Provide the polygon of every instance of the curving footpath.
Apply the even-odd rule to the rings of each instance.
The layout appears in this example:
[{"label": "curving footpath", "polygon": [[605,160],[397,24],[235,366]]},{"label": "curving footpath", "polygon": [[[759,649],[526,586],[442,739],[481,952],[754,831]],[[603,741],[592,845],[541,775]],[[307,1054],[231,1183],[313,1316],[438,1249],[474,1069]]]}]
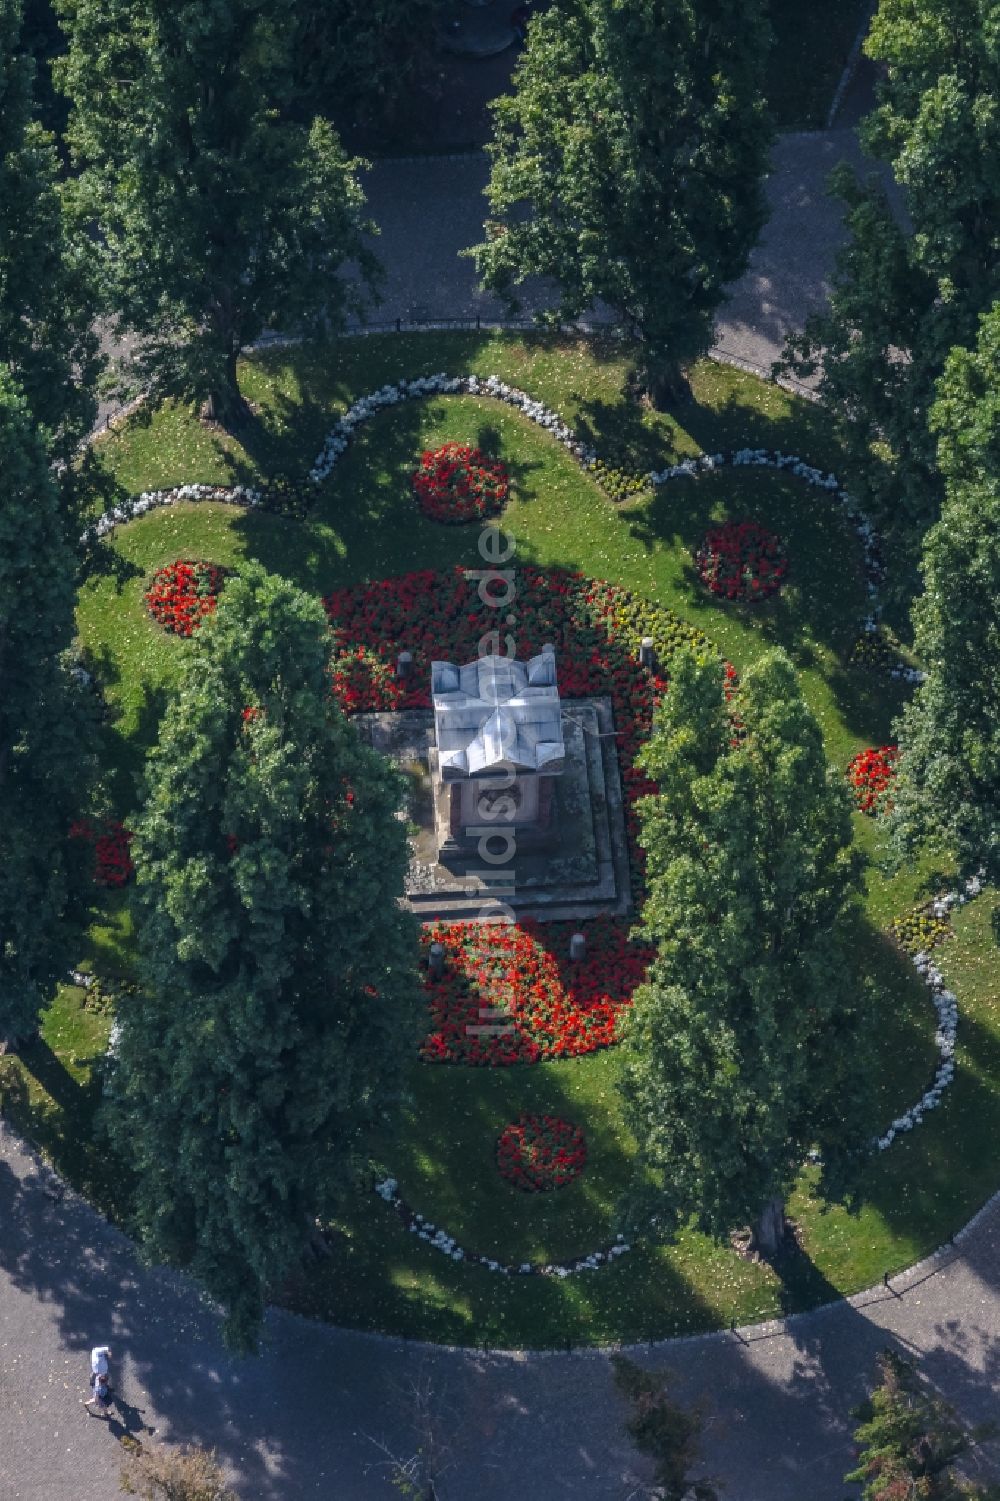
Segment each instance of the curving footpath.
[{"label": "curving footpath", "polygon": [[[438,1484],[439,1501],[559,1501],[623,1501],[645,1472],[622,1432],[622,1412],[603,1352],[479,1354],[340,1330],[272,1310],[261,1357],[241,1362],[224,1353],[215,1315],[184,1276],[140,1266],[130,1243],[76,1196],[0,1122],[0,1501],[102,1501],[117,1493],[120,1435],[153,1427],[157,1436],[217,1447],[245,1501],[380,1501],[394,1496],[377,1442],[387,1438],[397,1455],[417,1449],[412,1385],[430,1385],[439,1438],[451,1448],[451,1462]],[[632,1352],[643,1362],[675,1371],[680,1398],[706,1404],[705,1464],[732,1501],[841,1501],[851,1458],[849,1408],[862,1394],[877,1350],[888,1344],[920,1360],[927,1375],[975,1423],[994,1416],[1000,1391],[1000,1196],[959,1236],[956,1246],[882,1287],[808,1314],[746,1330],[661,1343]],[[122,1404],[111,1425],[84,1412],[89,1347],[98,1341],[113,1346]],[[986,1464],[1000,1456],[995,1444],[978,1457]]]}]

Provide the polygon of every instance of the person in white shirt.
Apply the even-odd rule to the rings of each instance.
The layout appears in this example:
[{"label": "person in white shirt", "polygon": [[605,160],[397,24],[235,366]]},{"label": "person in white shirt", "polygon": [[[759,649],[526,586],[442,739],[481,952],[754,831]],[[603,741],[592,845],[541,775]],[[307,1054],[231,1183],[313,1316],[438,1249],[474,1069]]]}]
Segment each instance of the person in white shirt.
[{"label": "person in white shirt", "polygon": [[95,1378],[99,1376],[107,1378],[109,1376],[110,1362],[112,1358],[112,1350],[106,1346],[93,1347],[91,1354],[91,1385],[95,1385]]}]

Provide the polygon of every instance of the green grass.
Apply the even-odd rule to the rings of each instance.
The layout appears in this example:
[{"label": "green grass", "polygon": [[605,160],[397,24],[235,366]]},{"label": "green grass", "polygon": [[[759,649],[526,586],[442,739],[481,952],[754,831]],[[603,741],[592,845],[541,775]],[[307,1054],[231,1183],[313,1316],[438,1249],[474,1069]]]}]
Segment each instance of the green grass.
[{"label": "green grass", "polygon": [[[150,624],[141,601],[150,571],[177,556],[260,559],[313,592],[420,567],[476,566],[475,529],[437,527],[418,515],[407,479],[419,449],[450,437],[474,441],[505,458],[514,484],[503,526],[517,538],[518,560],[565,564],[623,585],[702,626],[739,668],[774,641],[791,651],[833,762],[842,767],[858,747],[886,740],[906,691],[843,666],[864,602],[859,549],[829,501],[787,476],[751,469],[674,482],[650,499],[617,509],[557,444],[511,409],[484,399],[444,397],[401,405],[369,421],[322,490],[305,524],[210,504],[170,508],[120,529],[114,540],[120,576],[93,578],[81,592],[78,628],[100,671],[111,710],[104,751],[121,815],[134,808],[138,774],[188,647]],[[991,1152],[1000,1072],[995,952],[985,898],[958,916],[958,936],[940,954],[962,1006],[960,1074],[941,1111],[870,1166],[858,1216],[821,1210],[806,1172],[793,1205],[805,1252],[776,1276],[689,1232],[673,1247],[641,1247],[612,1267],[568,1279],[506,1278],[451,1261],[417,1241],[377,1197],[363,1191],[345,1214],[330,1262],[289,1285],[284,1296],[292,1306],[349,1324],[444,1340],[541,1345],[650,1337],[761,1317],[857,1289],[933,1248],[990,1194],[997,1176]],[[836,455],[821,411],[733,370],[706,364],[694,374],[694,400],[674,417],[641,412],[624,400],[625,363],[620,346],[563,339],[436,334],[346,340],[324,361],[279,352],[244,367],[243,383],[261,417],[242,445],[209,433],[182,408],[161,409],[146,428],[133,424],[101,445],[107,462],[127,489],[307,469],[338,410],[389,379],[435,371],[497,373],[536,395],[592,435],[603,456],[642,469],[697,450],[759,444],[796,452],[835,471]],[[568,1259],[612,1241],[615,1203],[631,1148],[613,1088],[619,1060],[613,1051],[580,1060],[495,1071],[412,1064],[404,1118],[373,1144],[376,1158],[415,1208],[477,1251],[507,1260]],[[878,1130],[922,1093],[934,1069],[932,1006],[910,967],[884,935],[886,925],[945,879],[929,862],[888,879],[874,867],[851,951],[879,1060]],[[103,1160],[90,1138],[98,1088],[89,1063],[103,1045],[108,1021],[81,1010],[80,992],[61,988],[49,1012],[41,1047],[5,1069],[13,1113],[71,1178],[104,1201]],[[689,558],[709,521],[727,514],[755,516],[785,535],[793,565],[781,596],[753,610],[707,603],[694,584]],[[499,1178],[492,1154],[504,1123],[532,1108],[565,1114],[587,1130],[590,1160],[582,1177],[558,1194],[523,1195]],[[128,907],[120,896],[108,901],[89,932],[85,960],[109,973],[129,974],[132,958]],[[858,814],[857,838],[875,861],[882,836]]]},{"label": "green grass", "polygon": [[113,1207],[116,1197],[115,1171],[94,1128],[94,1115],[102,1093],[98,1064],[106,1050],[111,1023],[110,1015],[95,1015],[86,1009],[86,991],[74,985],[60,985],[43,1019],[41,1033],[16,1056],[0,1059],[0,1107],[78,1189],[104,1210]]},{"label": "green grass", "polygon": [[[513,495],[504,523],[516,536],[521,560],[564,564],[619,583],[666,605],[705,629],[738,668],[754,658],[765,641],[786,645],[802,675],[805,693],[823,726],[831,759],[842,766],[870,737],[885,739],[905,691],[840,666],[864,609],[859,547],[828,501],[789,477],[751,469],[670,483],[648,502],[617,509],[559,446],[514,410],[486,399],[452,397],[403,404],[370,420],[327,482],[307,526],[213,506],[179,507],[140,520],[120,532],[116,548],[136,571],[129,581],[103,578],[88,585],[80,601],[80,631],[111,680],[109,696],[121,711],[112,763],[133,774],[154,731],[183,644],[167,641],[145,617],[140,593],[151,570],[183,552],[226,563],[257,556],[313,592],[424,566],[478,563],[471,530],[436,526],[418,515],[406,481],[418,449],[451,437],[477,442],[503,456],[512,469]],[[590,433],[602,453],[644,469],[692,453],[755,443],[797,452],[835,470],[837,456],[819,411],[730,368],[705,363],[694,376],[694,400],[676,417],[641,412],[623,400],[624,363],[619,345],[550,338],[512,339],[494,335],[433,334],[345,341],[335,361],[274,354],[246,366],[243,381],[263,418],[245,447],[208,434],[192,416],[172,407],[157,413],[149,427],[133,426],[101,445],[108,464],[130,490],[194,480],[251,479],[275,469],[303,471],[314,458],[337,410],[390,379],[438,371],[496,373],[521,385]],[[794,562],[783,594],[754,610],[709,604],[696,587],[689,557],[709,522],[728,512],[755,516],[787,535]]]}]

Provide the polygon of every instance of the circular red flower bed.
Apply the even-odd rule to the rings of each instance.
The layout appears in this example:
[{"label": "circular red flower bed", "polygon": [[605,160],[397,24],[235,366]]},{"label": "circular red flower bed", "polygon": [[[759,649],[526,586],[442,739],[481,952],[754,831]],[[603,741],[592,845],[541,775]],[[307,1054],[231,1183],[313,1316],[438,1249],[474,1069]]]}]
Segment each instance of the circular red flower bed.
[{"label": "circular red flower bed", "polygon": [[847,776],[852,788],[857,808],[869,816],[891,808],[891,798],[887,795],[895,778],[899,752],[896,745],[888,744],[880,747],[871,747],[855,755],[848,765]]},{"label": "circular red flower bed", "polygon": [[701,580],[714,595],[733,601],[757,601],[777,593],[787,573],[788,561],[781,539],[752,520],[726,522],[708,531],[695,559]]},{"label": "circular red flower bed", "polygon": [[450,524],[457,524],[490,517],[499,513],[510,491],[506,466],[501,462],[487,457],[479,449],[450,441],[437,449],[423,451],[419,467],[412,476],[413,489],[421,510],[432,520]]},{"label": "circular red flower bed", "polygon": [[[437,938],[446,946],[442,979],[424,975],[432,1024],[420,1050],[425,1061],[499,1066],[582,1054],[616,1042],[618,1018],[648,966],[649,950],[629,940],[631,919],[602,918],[586,924],[587,958],[577,965],[568,962],[571,923],[492,925],[458,923],[422,931],[425,945]],[[514,572],[515,594],[502,602],[516,617],[516,628],[497,636],[496,650],[530,658],[548,641],[556,647],[559,691],[564,698],[608,696],[613,707],[635,893],[641,888],[643,855],[637,841],[636,799],[656,789],[634,764],[636,751],[649,734],[655,700],[666,688],[666,677],[653,675],[637,661],[642,637],[653,636],[659,662],[666,662],[680,645],[710,646],[705,635],[667,610],[603,581],[572,572],[525,565]],[[429,708],[430,661],[445,656],[464,663],[479,657],[483,638],[502,627],[506,615],[480,597],[476,579],[457,569],[441,573],[428,570],[334,592],[324,600],[335,642],[333,689],[346,712]],[[510,1019],[484,1032],[480,1009],[502,1008]],[[400,680],[393,668],[400,650],[412,653],[411,670]]]},{"label": "circular red flower bed", "polygon": [[582,1173],[587,1159],[587,1147],[582,1129],[557,1116],[522,1114],[518,1120],[505,1128],[497,1143],[497,1163],[501,1175],[519,1189],[530,1192],[548,1191],[565,1186]]},{"label": "circular red flower bed", "polygon": [[215,609],[218,596],[230,571],[220,565],[202,560],[179,559],[157,570],[145,595],[146,606],[153,619],[165,629],[188,638]]}]

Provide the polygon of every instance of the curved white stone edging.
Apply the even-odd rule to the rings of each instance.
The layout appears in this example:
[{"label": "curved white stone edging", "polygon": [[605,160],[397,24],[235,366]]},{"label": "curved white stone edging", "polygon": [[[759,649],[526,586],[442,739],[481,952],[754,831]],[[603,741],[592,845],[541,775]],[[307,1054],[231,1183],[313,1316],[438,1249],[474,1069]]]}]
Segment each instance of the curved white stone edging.
[{"label": "curved white stone edging", "polygon": [[155,509],[183,502],[213,501],[251,508],[262,503],[264,493],[249,486],[239,485],[230,486],[203,484],[187,484],[160,490],[145,491],[124,501],[94,521],[80,537],[80,544],[85,545],[112,532],[116,526],[126,523]]},{"label": "curved white stone edging", "polygon": [[632,1248],[621,1234],[610,1247],[575,1259],[568,1263],[506,1263],[463,1248],[455,1238],[412,1209],[398,1192],[398,1180],[388,1177],[375,1185],[374,1192],[397,1210],[407,1229],[452,1260],[470,1262],[502,1275],[531,1275],[552,1276],[562,1279],[579,1271],[595,1269],[610,1264]]},{"label": "curved white stone edging", "polygon": [[[952,1081],[955,1074],[954,1054],[958,1020],[957,997],[945,987],[942,975],[926,953],[918,952],[914,957],[914,965],[927,986],[937,1014],[938,1024],[935,1035],[940,1061],[931,1086],[914,1106],[893,1121],[885,1133],[874,1142],[879,1151],[886,1151],[899,1134],[908,1132],[920,1123],[926,1113],[939,1105],[943,1092]],[[969,878],[959,891],[947,893],[935,899],[932,909],[937,916],[943,917],[955,907],[961,906],[981,893],[983,881],[983,872]]]}]

